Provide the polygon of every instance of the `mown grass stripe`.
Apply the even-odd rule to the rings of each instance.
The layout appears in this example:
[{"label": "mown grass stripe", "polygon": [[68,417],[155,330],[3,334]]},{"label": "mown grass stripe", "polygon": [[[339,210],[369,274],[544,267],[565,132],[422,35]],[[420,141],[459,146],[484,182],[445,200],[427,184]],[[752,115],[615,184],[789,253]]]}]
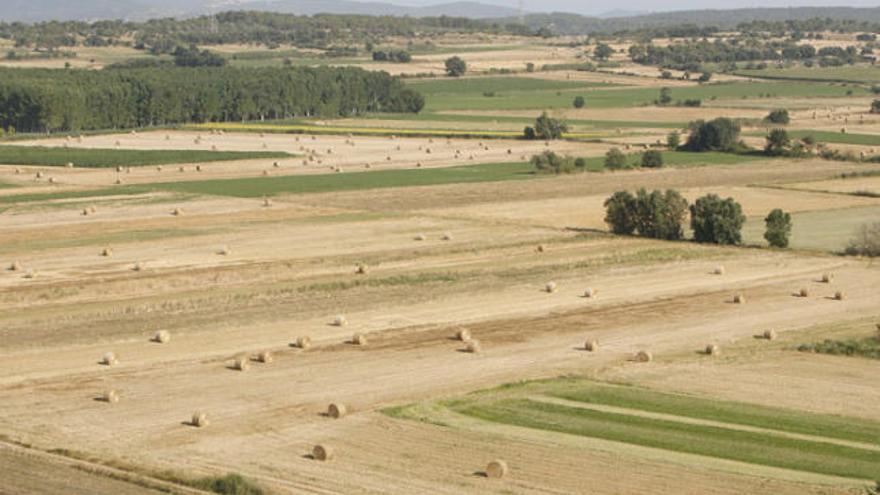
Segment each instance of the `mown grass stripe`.
[{"label": "mown grass stripe", "polygon": [[871,480],[880,477],[880,453],[832,444],[800,440],[720,428],[616,414],[536,402],[525,399],[509,399],[488,403],[479,403],[457,407],[456,411],[469,416],[492,422],[608,440],[685,453],[701,455],[775,467],[857,479]]}]

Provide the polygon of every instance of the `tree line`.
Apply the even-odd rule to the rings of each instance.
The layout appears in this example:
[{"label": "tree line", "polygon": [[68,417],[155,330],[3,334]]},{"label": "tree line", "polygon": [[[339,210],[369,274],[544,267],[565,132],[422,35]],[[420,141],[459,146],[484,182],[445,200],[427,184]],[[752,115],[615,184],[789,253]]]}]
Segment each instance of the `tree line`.
[{"label": "tree line", "polygon": [[461,17],[409,17],[323,14],[308,16],[268,12],[246,11],[230,11],[217,14],[213,19],[209,16],[180,19],[167,18],[138,22],[113,21],[83,22],[0,23],[0,38],[14,40],[16,46],[49,49],[81,45],[100,46],[131,44],[158,53],[170,53],[178,46],[253,43],[271,47],[283,44],[292,44],[303,47],[326,48],[336,45],[360,44],[391,37],[413,37],[446,32],[532,34],[528,29],[513,22],[504,24]]},{"label": "tree line", "polygon": [[38,132],[133,128],[169,124],[236,121],[317,116],[347,116],[370,112],[419,112],[425,104],[422,95],[404,87],[402,81],[384,72],[372,72],[357,68],[292,68],[170,67],[158,69],[119,69],[99,71],[32,69],[0,69],[0,127],[9,132]]}]

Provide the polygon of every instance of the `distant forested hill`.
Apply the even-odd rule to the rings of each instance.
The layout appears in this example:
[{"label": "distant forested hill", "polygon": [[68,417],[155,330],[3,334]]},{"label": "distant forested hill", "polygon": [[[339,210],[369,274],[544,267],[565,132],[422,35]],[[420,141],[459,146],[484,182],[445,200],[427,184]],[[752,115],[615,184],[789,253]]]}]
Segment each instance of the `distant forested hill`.
[{"label": "distant forested hill", "polygon": [[599,33],[609,33],[690,24],[702,27],[716,27],[720,29],[733,29],[744,23],[766,22],[803,21],[814,19],[831,19],[830,25],[848,24],[853,32],[861,26],[867,30],[875,28],[880,22],[880,7],[869,8],[821,7],[800,7],[798,8],[782,8],[715,10],[697,10],[650,14],[627,17],[597,18],[565,13],[541,14],[531,14],[526,17],[527,25],[533,29],[547,28],[555,34],[573,35]]}]

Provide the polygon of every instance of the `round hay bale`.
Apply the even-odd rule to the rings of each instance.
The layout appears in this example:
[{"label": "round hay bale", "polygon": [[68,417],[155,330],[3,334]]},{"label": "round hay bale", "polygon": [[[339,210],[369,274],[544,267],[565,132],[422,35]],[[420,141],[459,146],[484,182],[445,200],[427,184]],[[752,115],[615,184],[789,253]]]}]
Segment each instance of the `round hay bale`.
[{"label": "round hay bale", "polygon": [[172,215],[175,216],[182,216],[183,214],[183,210],[180,208],[176,208],[172,211]]},{"label": "round hay bale", "polygon": [[424,241],[426,240],[426,236],[423,234],[417,234],[414,238],[415,241]]},{"label": "round hay bale", "polygon": [[343,404],[339,404],[333,403],[329,405],[327,413],[328,416],[335,419],[340,419],[346,416],[347,412],[347,407]]},{"label": "round hay bale", "polygon": [[264,198],[263,201],[263,207],[268,207],[272,206],[272,202],[270,198]]},{"label": "round hay bale", "polygon": [[745,304],[745,296],[742,294],[736,294],[733,299],[734,304]]},{"label": "round hay bale", "polygon": [[584,297],[587,298],[595,298],[597,294],[597,291],[592,288],[586,288],[584,292]]},{"label": "round hay bale", "polygon": [[837,291],[834,296],[834,299],[838,301],[843,301],[845,298],[845,294],[841,291]]},{"label": "round hay bale", "polygon": [[261,363],[268,364],[273,363],[274,357],[271,351],[261,351],[257,356],[257,361]]},{"label": "round hay bale", "polygon": [[472,339],[468,341],[467,340],[465,349],[467,353],[479,354],[482,350],[481,345],[479,341],[475,339]]},{"label": "round hay bale", "polygon": [[355,273],[359,275],[367,275],[369,272],[369,268],[364,264],[358,264],[356,267]]},{"label": "round hay bale", "polygon": [[720,355],[720,347],[714,344],[709,344],[705,349],[705,354],[711,356],[715,356]]},{"label": "round hay bale", "polygon": [[38,180],[39,179],[43,178],[44,174],[42,173],[44,172],[38,171],[35,176]]},{"label": "round hay bale", "polygon": [[636,354],[635,359],[637,362],[646,363],[653,361],[653,354],[648,351],[640,351]]},{"label": "round hay bale", "polygon": [[171,333],[166,330],[158,330],[155,334],[152,340],[157,343],[166,344],[170,342],[171,338]]},{"label": "round hay bale", "polygon": [[119,402],[119,395],[116,390],[112,390],[105,391],[102,396],[102,401],[112,404]]},{"label": "round hay bale", "polygon": [[132,270],[138,272],[139,272],[144,270],[144,266],[141,262],[137,262],[133,265]]},{"label": "round hay bale", "polygon": [[467,329],[461,329],[456,333],[456,337],[459,341],[466,342],[472,340],[472,336],[470,331]]},{"label": "round hay bale", "polygon": [[66,168],[74,168],[74,166],[73,162],[67,162],[66,164]]},{"label": "round hay bale", "polygon": [[36,273],[34,270],[30,269],[28,269],[23,276],[23,278],[28,279],[32,279],[36,277]]},{"label": "round hay bale", "polygon": [[551,281],[552,282],[548,282],[545,286],[545,292],[549,293],[553,293],[557,292],[558,288],[556,283]]},{"label": "round hay bale", "polygon": [[310,348],[312,344],[310,336],[299,336],[295,341],[295,346],[303,350],[306,350]]},{"label": "round hay bale", "polygon": [[233,366],[234,369],[240,371],[248,371],[250,368],[250,359],[246,356],[240,356],[235,358]]},{"label": "round hay bale", "polygon": [[17,261],[13,261],[9,266],[9,271],[21,271],[22,269],[22,265]]},{"label": "round hay bale", "polygon": [[198,411],[193,414],[191,420],[191,425],[199,428],[206,427],[210,424],[207,414],[203,412]]},{"label": "round hay bale", "polygon": [[349,323],[348,322],[345,316],[341,315],[337,315],[334,319],[333,322],[333,326],[341,327],[345,326]]},{"label": "round hay bale", "polygon": [[541,244],[536,247],[536,251],[539,253],[543,253],[546,252],[546,246],[542,244]]},{"label": "round hay bale", "polygon": [[442,237],[442,240],[445,241],[450,241],[454,238],[453,237],[451,233],[444,233]]},{"label": "round hay bale", "polygon": [[592,352],[596,352],[599,348],[599,344],[597,340],[593,339],[588,339],[585,343],[583,348],[587,351]]},{"label": "round hay bale", "polygon": [[314,459],[323,462],[332,460],[335,454],[332,448],[328,446],[324,445],[315,445],[312,450],[312,455]]},{"label": "round hay bale", "polygon": [[718,265],[714,270],[714,274],[717,275],[724,275],[726,272],[725,268],[726,267]]},{"label": "round hay bale", "polygon": [[107,352],[102,355],[101,364],[107,366],[114,366],[118,364],[118,357],[112,352]]},{"label": "round hay bale", "polygon": [[778,337],[777,332],[774,330],[770,329],[764,331],[763,335],[763,339],[772,341],[774,340]]},{"label": "round hay bale", "polygon": [[503,478],[508,475],[509,468],[505,460],[494,460],[489,463],[486,468],[486,477],[494,479],[499,479]]},{"label": "round hay bale", "polygon": [[366,346],[367,344],[367,340],[366,336],[362,333],[356,333],[352,336],[351,343],[354,345],[362,346]]},{"label": "round hay bale", "polygon": [[798,293],[798,296],[804,298],[809,297],[809,293],[808,289],[804,288],[801,288]]},{"label": "round hay bale", "polygon": [[829,273],[824,273],[822,276],[821,281],[824,283],[832,283],[833,281],[833,274]]}]

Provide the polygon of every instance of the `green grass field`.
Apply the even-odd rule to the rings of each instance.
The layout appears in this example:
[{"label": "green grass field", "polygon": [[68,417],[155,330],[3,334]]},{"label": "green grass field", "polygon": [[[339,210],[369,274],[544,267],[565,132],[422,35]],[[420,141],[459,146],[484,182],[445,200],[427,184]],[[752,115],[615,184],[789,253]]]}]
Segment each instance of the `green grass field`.
[{"label": "green grass field", "polygon": [[[842,252],[863,224],[876,222],[880,216],[880,206],[870,206],[829,210],[792,213],[792,223],[791,248],[804,249],[832,252]],[[765,227],[763,217],[749,217],[742,230],[744,242],[748,244],[767,245],[763,237]]]},{"label": "green grass field", "polygon": [[[525,126],[534,124],[534,118],[517,117],[498,115],[481,115],[446,113],[440,113],[424,111],[418,114],[371,114],[359,117],[360,119],[398,121],[416,121],[482,123],[507,123]],[[593,129],[640,128],[663,129],[683,129],[687,127],[687,122],[626,121],[622,120],[601,120],[565,119],[574,131]],[[293,123],[293,121],[266,121],[270,122]],[[298,121],[298,123],[306,123],[306,121]],[[535,118],[540,114],[537,111]]]},{"label": "green grass field", "polygon": [[880,82],[880,68],[868,65],[854,65],[856,66],[833,67],[814,67],[810,68],[801,66],[780,69],[776,68],[769,68],[762,70],[738,70],[735,74],[748,77],[790,80],[821,81],[827,81],[861,83],[875,83]]},{"label": "green grass field", "polygon": [[151,189],[140,186],[120,186],[120,187],[85,190],[63,191],[59,192],[43,193],[18,194],[14,195],[0,195],[0,204],[31,203],[36,203],[44,201],[50,201],[72,199],[97,198],[116,195],[130,196],[148,193]]},{"label": "green grass field", "polygon": [[794,139],[801,139],[807,136],[812,136],[816,141],[826,143],[845,144],[871,146],[880,146],[880,135],[844,133],[827,131],[800,130],[788,132],[789,136]]},{"label": "green grass field", "polygon": [[291,154],[280,152],[233,152],[182,150],[127,150],[105,149],[84,149],[51,147],[2,145],[0,149],[0,164],[15,165],[63,166],[70,162],[77,167],[94,168],[104,168],[120,166],[143,166],[255,159],[290,158]]},{"label": "green grass field", "polygon": [[[684,168],[717,165],[731,165],[771,159],[770,158],[757,155],[745,155],[728,153],[710,152],[699,153],[689,152],[666,151],[662,153],[665,168],[666,167]],[[598,172],[604,170],[605,157],[593,157],[587,159],[586,171]],[[643,153],[628,154],[628,162],[637,166],[640,164]]]},{"label": "green grass field", "polygon": [[[476,88],[491,87],[481,85],[477,79],[473,82],[463,79],[422,82],[422,87],[416,84],[412,86],[426,95],[426,111],[461,110],[517,110],[561,108],[570,108],[575,96],[584,96],[587,108],[614,108],[640,106],[652,104],[659,97],[659,88],[629,88],[596,90],[587,86],[574,87],[568,86],[569,82],[540,81],[545,84],[550,83],[567,85],[551,88],[538,86],[525,89],[500,90],[492,97],[483,96]],[[754,83],[738,82],[700,85],[683,88],[674,88],[671,93],[673,100],[700,99],[706,101],[713,99],[725,99],[843,97],[851,90],[857,97],[870,94],[864,88],[835,86],[828,84],[804,82],[762,82]],[[509,83],[516,88],[521,83]],[[461,84],[459,90],[455,84]]]},{"label": "green grass field", "polygon": [[435,419],[432,415],[444,409],[487,422],[599,439],[652,448],[806,472],[863,480],[874,480],[880,478],[880,423],[848,417],[826,415],[662,392],[628,386],[608,384],[573,378],[513,384],[437,404],[408,406],[386,410],[393,417],[442,422],[442,414]]},{"label": "green grass field", "polygon": [[402,187],[531,179],[537,177],[532,166],[527,163],[500,163],[446,168],[424,169],[389,170],[335,174],[306,175],[279,177],[267,177],[152,184],[145,187],[168,191],[239,197],[261,197],[286,193],[291,194],[312,193]]}]

